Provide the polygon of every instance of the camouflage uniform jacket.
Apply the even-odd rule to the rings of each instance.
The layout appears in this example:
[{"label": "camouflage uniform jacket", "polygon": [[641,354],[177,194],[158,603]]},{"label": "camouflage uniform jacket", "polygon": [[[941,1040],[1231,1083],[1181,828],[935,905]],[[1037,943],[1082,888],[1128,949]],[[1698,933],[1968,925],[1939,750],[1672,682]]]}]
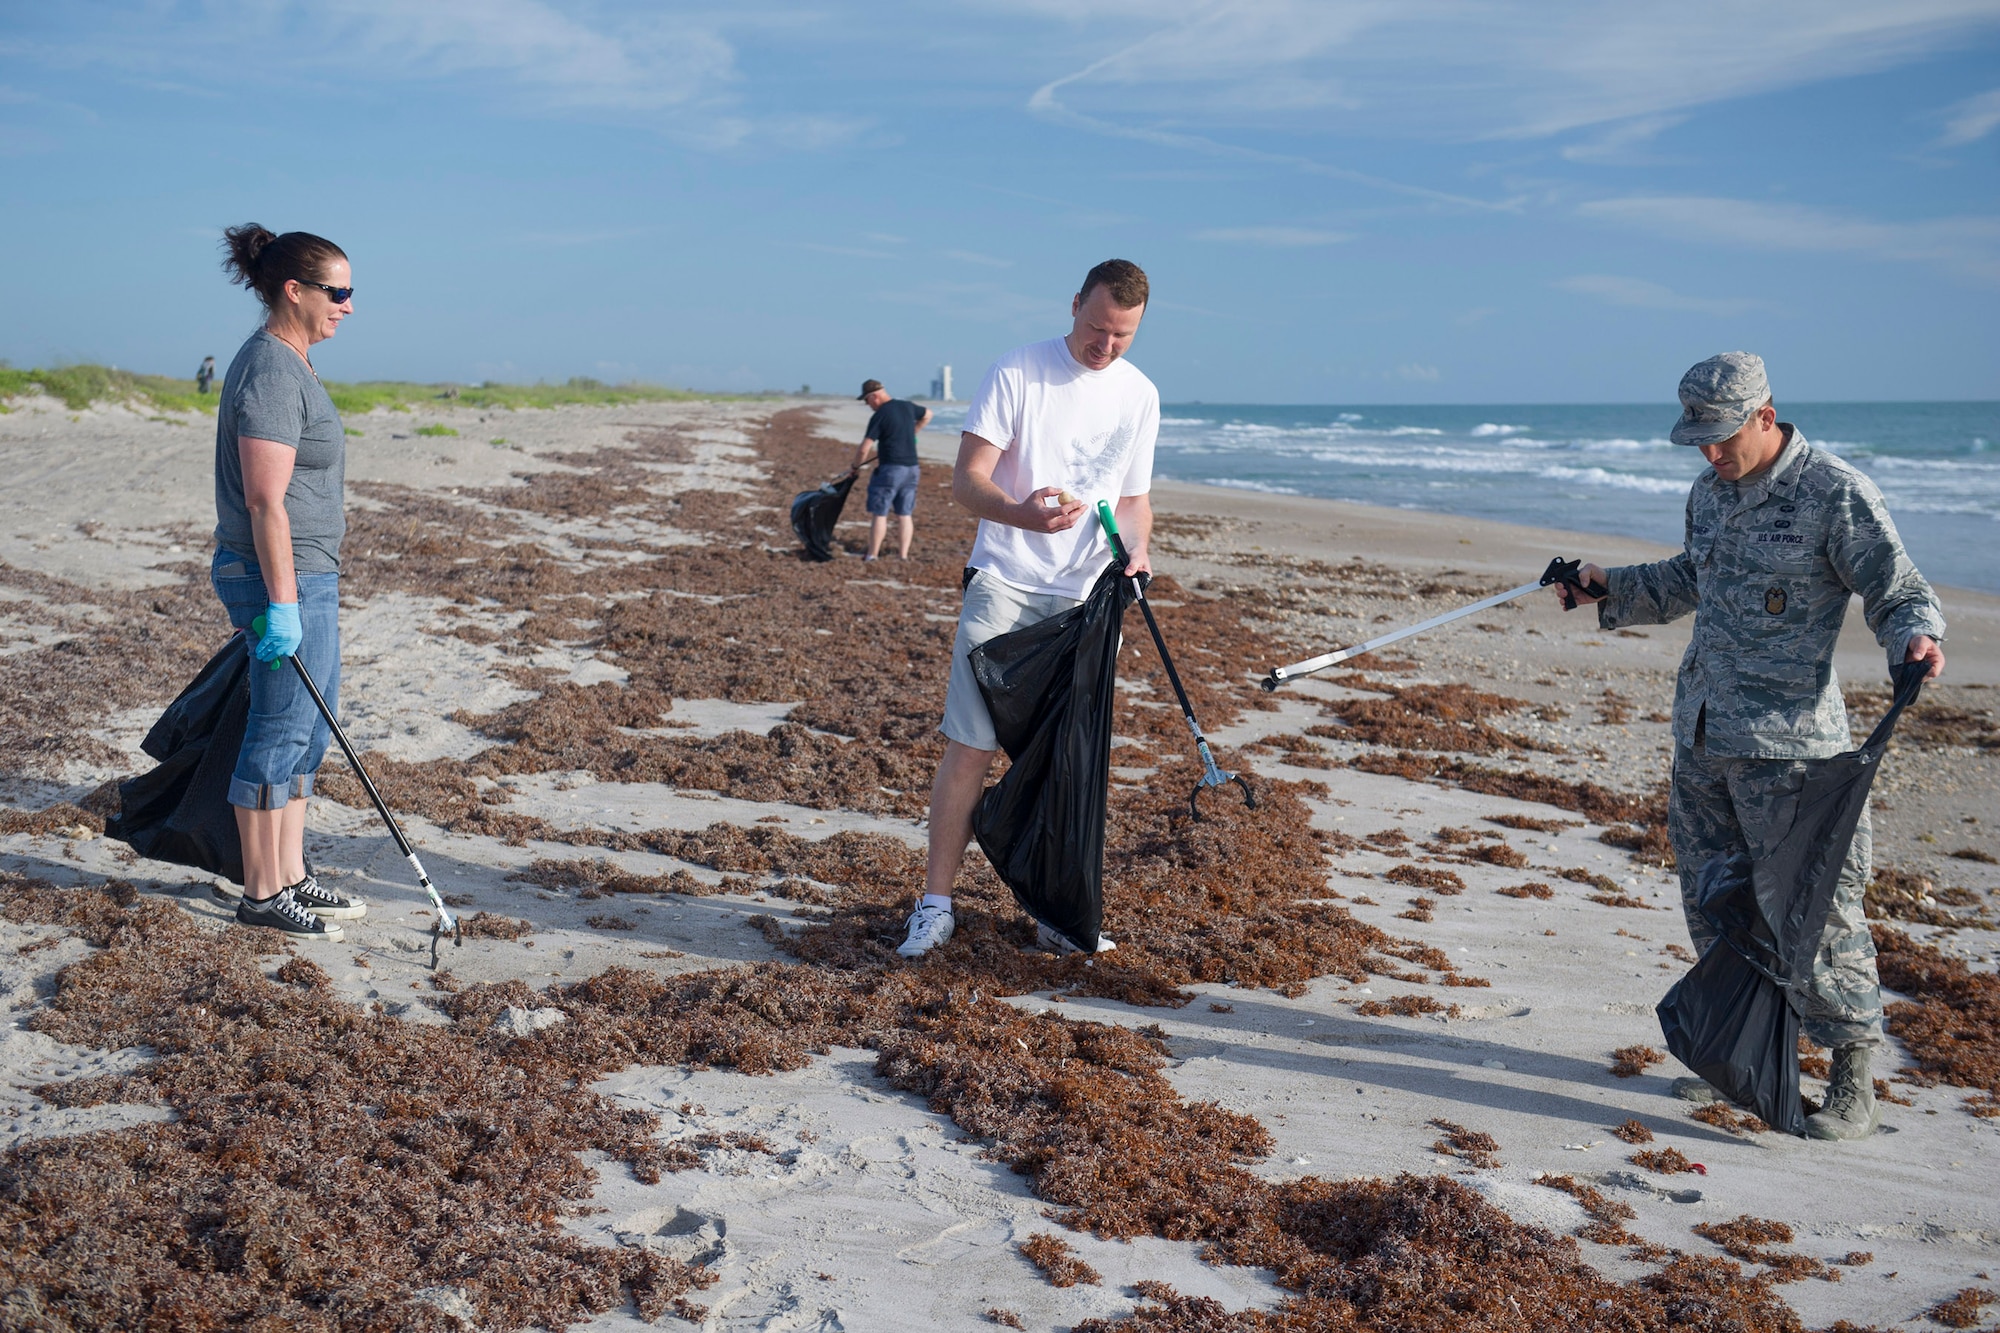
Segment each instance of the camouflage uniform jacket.
[{"label": "camouflage uniform jacket", "polygon": [[1822,759],[1852,747],[1832,655],[1851,593],[1862,596],[1865,619],[1893,663],[1901,661],[1912,636],[1945,637],[1941,610],[1932,589],[1910,561],[1875,484],[1848,463],[1813,446],[1786,423],[1787,442],[1771,468],[1743,483],[1719,480],[1711,468],[1694,482],[1687,502],[1684,552],[1663,561],[1608,570],[1609,596],[1598,605],[1602,628],[1669,622],[1693,610],[1696,623],[1678,675],[1672,730],[1679,745],[1694,746],[1699,719],[1708,751],[1721,758]]}]

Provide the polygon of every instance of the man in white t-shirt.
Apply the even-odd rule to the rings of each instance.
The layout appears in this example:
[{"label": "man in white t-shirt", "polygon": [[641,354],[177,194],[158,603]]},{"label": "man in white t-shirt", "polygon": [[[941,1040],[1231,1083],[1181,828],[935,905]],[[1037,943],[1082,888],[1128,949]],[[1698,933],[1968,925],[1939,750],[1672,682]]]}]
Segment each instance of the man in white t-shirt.
[{"label": "man in white t-shirt", "polygon": [[[1066,336],[1013,349],[990,368],[968,407],[954,477],[954,499],[982,520],[969,558],[942,728],[948,741],[931,794],[926,892],[908,920],[908,937],[897,953],[913,959],[950,939],[954,926],[950,898],[998,740],[968,660],[973,648],[1001,634],[1033,624],[1078,605],[1112,557],[1094,508],[1098,499],[1111,500],[1134,574],[1149,571],[1150,481],[1160,411],[1157,390],[1144,374],[1121,358],[1137,332],[1149,295],[1146,274],[1131,262],[1113,259],[1093,267],[1072,303],[1073,328]],[[1043,925],[1039,941],[1057,952],[1076,952],[1075,944]]]}]

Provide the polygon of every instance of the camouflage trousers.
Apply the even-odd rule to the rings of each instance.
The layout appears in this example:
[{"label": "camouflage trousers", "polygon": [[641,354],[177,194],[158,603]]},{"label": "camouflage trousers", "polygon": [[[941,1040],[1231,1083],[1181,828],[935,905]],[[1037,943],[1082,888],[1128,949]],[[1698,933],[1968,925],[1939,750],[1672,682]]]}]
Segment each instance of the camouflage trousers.
[{"label": "camouflage trousers", "polygon": [[[1717,934],[1696,907],[1699,870],[1715,855],[1743,851],[1755,859],[1769,853],[1791,828],[1807,761],[1711,757],[1702,746],[1676,746],[1669,812],[1669,833],[1677,861],[1685,920],[1697,952],[1704,950]],[[1835,896],[1814,961],[1812,984],[1804,998],[1803,1029],[1812,1040],[1827,1047],[1881,1042],[1883,1017],[1874,946],[1862,903],[1869,877],[1872,841],[1865,809],[1836,886]]]}]

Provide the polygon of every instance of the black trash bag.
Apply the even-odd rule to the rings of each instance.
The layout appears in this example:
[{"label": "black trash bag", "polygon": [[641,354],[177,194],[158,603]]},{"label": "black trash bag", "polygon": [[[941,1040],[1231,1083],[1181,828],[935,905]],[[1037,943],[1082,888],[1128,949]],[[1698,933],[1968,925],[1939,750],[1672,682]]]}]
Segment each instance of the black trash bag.
[{"label": "black trash bag", "polygon": [[1741,854],[1712,859],[1699,874],[1697,908],[1721,934],[1656,1007],[1669,1051],[1731,1102],[1751,1110],[1775,1130],[1798,1135],[1804,1132],[1797,1051],[1800,1022],[1781,977],[1779,957],[1757,904],[1751,859]]},{"label": "black trash bag", "polygon": [[818,563],[833,560],[832,535],[848,495],[859,474],[857,469],[837,480],[797,495],[790,506],[791,524],[804,549],[806,558]]},{"label": "black trash bag", "polygon": [[1133,599],[1131,583],[1114,564],[1101,576],[1081,606],[990,640],[971,651],[971,664],[1011,766],[1000,782],[986,790],[975,814],[974,830],[982,850],[1025,912],[1088,952],[1096,952],[1102,920],[1102,869],[1115,680],[1123,614]]},{"label": "black trash bag", "polygon": [[1755,1112],[1776,1130],[1802,1135],[1796,1042],[1817,952],[1840,874],[1882,756],[1901,713],[1918,698],[1928,663],[1901,663],[1893,670],[1894,703],[1861,748],[1809,763],[1792,824],[1772,852],[1756,861],[1741,853],[1713,858],[1699,873],[1697,907],[1719,933],[1692,970],[1656,1006],[1669,1051],[1729,1099]]},{"label": "black trash bag", "polygon": [[106,824],[106,836],[126,842],[143,856],[219,874],[240,885],[243,881],[242,852],[234,809],[226,797],[248,722],[250,656],[247,636],[238,632],[217,652],[159,718],[142,743],[142,749],[159,763],[156,769],[120,784],[121,812]]}]

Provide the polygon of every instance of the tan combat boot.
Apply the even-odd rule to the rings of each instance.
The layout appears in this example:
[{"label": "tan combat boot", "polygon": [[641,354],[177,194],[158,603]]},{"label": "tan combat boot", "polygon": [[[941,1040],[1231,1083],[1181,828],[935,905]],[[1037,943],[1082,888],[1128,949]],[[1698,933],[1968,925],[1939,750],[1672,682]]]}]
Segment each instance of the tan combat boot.
[{"label": "tan combat boot", "polygon": [[1881,1112],[1875,1098],[1869,1070],[1870,1046],[1861,1044],[1836,1047],[1832,1053],[1831,1076],[1822,1110],[1806,1119],[1805,1132],[1808,1137],[1824,1140],[1850,1140],[1866,1137],[1880,1127]]}]

